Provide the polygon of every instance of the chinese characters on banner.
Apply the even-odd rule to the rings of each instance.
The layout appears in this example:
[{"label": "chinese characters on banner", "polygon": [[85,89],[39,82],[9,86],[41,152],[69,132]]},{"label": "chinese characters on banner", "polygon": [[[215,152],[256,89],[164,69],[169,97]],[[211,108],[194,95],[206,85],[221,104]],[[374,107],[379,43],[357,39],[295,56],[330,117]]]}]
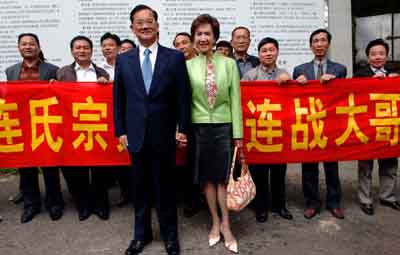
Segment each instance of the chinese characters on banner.
[{"label": "chinese characters on banner", "polygon": [[[279,85],[270,81],[241,82],[244,136],[244,149],[249,163],[272,163],[350,160],[376,158],[395,157],[400,155],[399,136],[400,117],[398,111],[398,105],[400,101],[400,78],[376,79],[338,79],[323,86],[314,80],[304,87],[293,83]],[[67,165],[130,165],[129,156],[114,136],[112,109],[112,85],[101,85],[94,83],[56,82],[51,84],[44,82],[5,82],[0,84],[0,167],[56,166]],[[182,151],[177,151],[177,163],[182,164],[184,157]]]},{"label": "chinese characters on banner", "polygon": [[350,160],[395,157],[400,156],[399,135],[400,116],[398,112],[398,105],[400,101],[400,78],[389,78],[384,80],[380,79],[347,79],[335,80],[322,86],[317,80],[305,86],[300,86],[293,82],[286,85],[278,85],[274,82],[268,81],[242,82],[242,101],[245,151],[248,163],[272,163]]}]

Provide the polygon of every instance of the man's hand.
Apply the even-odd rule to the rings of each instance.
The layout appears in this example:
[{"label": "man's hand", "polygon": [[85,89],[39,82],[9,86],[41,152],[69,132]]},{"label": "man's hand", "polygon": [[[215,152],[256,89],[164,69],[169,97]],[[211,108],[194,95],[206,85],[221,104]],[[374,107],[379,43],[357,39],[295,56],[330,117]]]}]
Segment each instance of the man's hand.
[{"label": "man's hand", "polygon": [[128,145],[129,146],[128,142],[127,135],[123,135],[118,138],[119,139],[119,143],[122,145],[125,150],[127,150]]},{"label": "man's hand", "polygon": [[297,77],[296,81],[301,84],[304,85],[308,82],[308,81],[305,75],[301,75]]},{"label": "man's hand", "polygon": [[107,78],[106,80],[106,78],[102,76],[103,77],[99,77],[97,81],[97,83],[105,84],[109,82]]},{"label": "man's hand", "polygon": [[389,76],[387,77],[399,77],[400,75],[399,73],[391,73],[387,75]]},{"label": "man's hand", "polygon": [[179,149],[181,149],[187,147],[187,143],[188,143],[186,134],[182,134],[184,133],[177,132],[176,135],[176,142]]},{"label": "man's hand", "polygon": [[325,74],[321,76],[320,81],[322,83],[327,83],[327,82],[336,78],[336,76],[331,74]]},{"label": "man's hand", "polygon": [[277,77],[276,81],[277,81],[279,85],[281,85],[288,82],[291,78],[287,73],[283,73]]},{"label": "man's hand", "polygon": [[380,73],[376,73],[373,77],[372,75],[373,78],[384,79],[386,76],[386,74],[379,72]]}]

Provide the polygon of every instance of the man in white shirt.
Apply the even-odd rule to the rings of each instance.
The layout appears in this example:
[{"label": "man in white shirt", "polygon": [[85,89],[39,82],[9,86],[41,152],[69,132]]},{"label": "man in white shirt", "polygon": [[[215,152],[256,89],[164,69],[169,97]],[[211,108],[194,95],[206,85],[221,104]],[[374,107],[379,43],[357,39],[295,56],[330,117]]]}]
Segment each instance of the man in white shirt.
[{"label": "man in white shirt", "polygon": [[114,74],[116,58],[120,50],[121,42],[120,38],[115,34],[112,34],[108,32],[102,36],[100,40],[102,53],[105,59],[99,66],[105,70],[106,70],[110,77],[110,81],[114,80]]},{"label": "man in white shirt", "polygon": [[[83,221],[90,217],[92,212],[98,215],[99,219],[106,220],[109,218],[109,207],[107,185],[107,170],[101,167],[92,167],[77,166],[73,167],[63,167],[62,170],[69,190],[76,202],[80,221]],[[84,36],[75,36],[70,43],[71,53],[75,60],[72,64],[65,66],[58,70],[57,75],[57,80],[62,81],[94,82],[105,83],[109,81],[109,74],[103,69],[95,65],[91,60],[93,52],[93,44],[91,40]],[[90,183],[90,170],[92,170],[91,175],[92,180]],[[90,195],[93,190],[93,197]]]}]

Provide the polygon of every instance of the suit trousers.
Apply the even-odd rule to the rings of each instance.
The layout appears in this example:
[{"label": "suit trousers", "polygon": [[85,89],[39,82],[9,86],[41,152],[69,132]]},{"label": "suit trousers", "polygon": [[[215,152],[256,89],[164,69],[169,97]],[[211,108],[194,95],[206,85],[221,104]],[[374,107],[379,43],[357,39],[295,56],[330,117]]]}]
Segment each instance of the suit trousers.
[{"label": "suit trousers", "polygon": [[69,190],[74,199],[79,210],[85,208],[100,209],[109,207],[108,193],[108,189],[109,167],[90,167],[78,166],[76,167],[65,167],[62,169],[64,177],[66,181]]},{"label": "suit trousers", "polygon": [[145,143],[140,151],[136,153],[130,153],[132,163],[132,176],[133,198],[135,216],[134,227],[134,240],[145,240],[152,239],[151,216],[151,209],[154,195],[155,201],[155,205],[159,222],[161,235],[164,241],[173,241],[178,240],[177,219],[176,193],[174,184],[175,180],[174,170],[175,164],[175,148],[154,149]]},{"label": "suit trousers", "polygon": [[272,164],[270,165],[250,165],[249,169],[256,186],[256,195],[252,203],[257,213],[261,213],[267,210],[268,206],[274,211],[278,211],[285,207],[286,193],[286,164]]},{"label": "suit trousers", "polygon": [[[22,192],[24,200],[24,208],[35,207],[40,208],[42,204],[41,199],[38,176],[38,168],[21,168],[20,171],[20,188]],[[54,206],[64,207],[64,202],[61,190],[59,171],[58,167],[42,167],[44,182],[46,191],[45,200],[45,207],[48,208]]]},{"label": "suit trousers", "polygon": [[[379,197],[382,200],[392,202],[396,201],[395,190],[396,190],[398,162],[397,158],[388,158],[386,159],[378,159],[380,184]],[[369,204],[373,204],[372,193],[372,182],[373,160],[363,160],[358,162],[358,172],[359,178],[358,195],[360,203]]]},{"label": "suit trousers", "polygon": [[[305,204],[306,208],[310,208],[319,209],[321,206],[321,202],[319,194],[319,172],[318,163],[302,163],[302,181],[303,191],[305,199]],[[326,207],[334,209],[340,207],[340,204],[342,196],[341,186],[339,177],[338,168],[338,162],[324,162],[323,165],[324,165],[326,184],[327,189],[326,192]]]}]

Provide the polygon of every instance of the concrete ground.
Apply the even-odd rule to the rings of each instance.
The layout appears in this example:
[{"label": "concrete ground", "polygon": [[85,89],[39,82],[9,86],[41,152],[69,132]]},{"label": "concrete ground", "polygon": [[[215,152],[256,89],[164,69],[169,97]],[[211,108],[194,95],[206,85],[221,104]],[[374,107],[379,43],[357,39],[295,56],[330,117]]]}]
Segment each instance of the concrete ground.
[{"label": "concrete ground", "polygon": [[[289,221],[276,217],[270,217],[266,223],[261,224],[256,223],[253,212],[247,209],[239,213],[232,213],[232,228],[239,242],[240,254],[264,254],[333,255],[393,255],[400,254],[400,213],[388,208],[376,205],[376,216],[368,216],[362,213],[358,206],[356,194],[357,184],[356,162],[341,162],[340,171],[344,196],[343,205],[346,217],[343,221],[335,219],[325,210],[311,221],[303,218],[303,198],[301,188],[301,172],[298,164],[290,165],[288,170],[287,193],[288,207],[295,217],[293,221]],[[20,224],[21,205],[16,206],[8,201],[8,197],[17,191],[18,177],[2,175],[0,179],[0,216],[4,217],[0,225],[0,255],[118,255],[123,254],[128,245],[132,235],[132,226],[133,216],[132,209],[128,207],[120,208],[113,206],[110,220],[104,222],[92,215],[87,221],[79,222],[78,217],[64,184],[64,193],[67,203],[63,218],[56,222],[51,221],[47,213],[43,212],[28,224]],[[207,248],[207,237],[209,225],[209,220],[207,212],[203,211],[189,219],[183,217],[180,209],[179,225],[182,254],[198,255],[203,254],[229,254],[222,243],[213,248]],[[153,219],[155,241],[145,248],[144,254],[165,254],[163,244],[160,240],[158,225]],[[321,197],[324,198],[325,186],[321,170]],[[118,200],[118,190],[112,190],[110,198],[114,201]],[[375,188],[375,198],[377,191],[377,171],[374,171]]]}]

